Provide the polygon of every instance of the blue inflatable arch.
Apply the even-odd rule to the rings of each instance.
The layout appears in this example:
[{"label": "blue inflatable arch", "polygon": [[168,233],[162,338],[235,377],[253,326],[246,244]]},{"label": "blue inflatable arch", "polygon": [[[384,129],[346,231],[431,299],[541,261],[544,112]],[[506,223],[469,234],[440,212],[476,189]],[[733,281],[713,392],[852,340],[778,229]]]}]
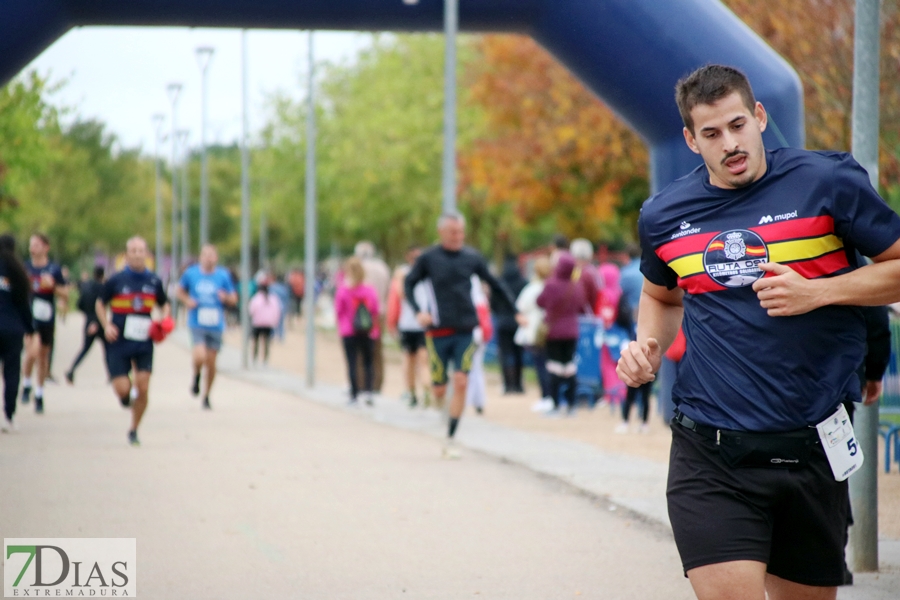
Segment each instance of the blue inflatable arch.
[{"label": "blue inflatable arch", "polygon": [[[804,146],[802,88],[798,77],[791,67],[717,0],[460,0],[460,28],[465,31],[494,31],[517,32],[532,36],[572,71],[648,143],[651,155],[651,185],[656,190],[695,167],[700,160],[685,147],[681,132],[682,125],[673,101],[673,86],[680,77],[709,61],[736,65],[748,74],[758,99],[763,102],[775,124],[764,134],[767,146]],[[422,0],[411,6],[400,0],[4,0],[0,9],[0,83],[9,80],[33,58],[72,27],[92,25],[231,27],[297,29],[441,31],[443,26],[443,0]]]}]

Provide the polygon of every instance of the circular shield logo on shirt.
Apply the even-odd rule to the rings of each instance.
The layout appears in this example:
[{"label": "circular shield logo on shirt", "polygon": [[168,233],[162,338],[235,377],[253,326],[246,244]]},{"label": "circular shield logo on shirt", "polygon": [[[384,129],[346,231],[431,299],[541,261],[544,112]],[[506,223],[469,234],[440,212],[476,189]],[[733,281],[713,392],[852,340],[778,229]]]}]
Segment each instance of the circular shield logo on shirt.
[{"label": "circular shield logo on shirt", "polygon": [[132,306],[134,311],[138,312],[142,310],[144,306],[143,299],[139,297],[135,297],[133,300]]},{"label": "circular shield logo on shirt", "polygon": [[748,286],[764,275],[763,271],[759,268],[759,264],[768,262],[768,251],[765,243],[759,235],[754,232],[746,230],[731,230],[719,234],[712,239],[706,249],[703,256],[704,269],[712,279],[723,286],[732,288]]}]

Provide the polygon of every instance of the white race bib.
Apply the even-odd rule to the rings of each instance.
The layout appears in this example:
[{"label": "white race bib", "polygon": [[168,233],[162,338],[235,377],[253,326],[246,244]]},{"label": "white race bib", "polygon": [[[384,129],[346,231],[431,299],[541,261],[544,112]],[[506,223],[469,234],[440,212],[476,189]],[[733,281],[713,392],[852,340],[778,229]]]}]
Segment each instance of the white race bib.
[{"label": "white race bib", "polygon": [[835,413],[817,425],[817,429],[836,481],[844,481],[861,467],[864,461],[863,451],[860,447],[845,407],[841,404]]},{"label": "white race bib", "polygon": [[140,315],[127,315],[125,321],[123,332],[123,337],[128,340],[135,341],[147,341],[149,338],[149,330],[152,322],[150,316]]},{"label": "white race bib", "polygon": [[215,307],[202,307],[197,309],[197,321],[199,326],[206,327],[215,327],[219,326],[221,320],[220,315],[221,314],[219,309]]},{"label": "white race bib", "polygon": [[47,322],[52,319],[53,311],[52,303],[40,298],[34,298],[32,302],[32,312],[34,319],[38,321]]}]

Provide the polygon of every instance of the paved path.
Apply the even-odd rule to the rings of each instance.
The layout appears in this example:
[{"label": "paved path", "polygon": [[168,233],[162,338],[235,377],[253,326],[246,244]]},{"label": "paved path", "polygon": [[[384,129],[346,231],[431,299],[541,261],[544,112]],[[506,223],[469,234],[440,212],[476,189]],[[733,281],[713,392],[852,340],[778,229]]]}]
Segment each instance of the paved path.
[{"label": "paved path", "polygon": [[[158,349],[150,406],[141,432],[142,448],[126,446],[127,417],[105,383],[97,350],[77,373],[76,387],[50,386],[46,392],[46,415],[36,416],[29,405],[19,407],[20,432],[0,438],[0,537],[136,537],[138,546],[138,591],[141,598],[492,598],[691,598],[689,586],[681,575],[671,536],[662,527],[631,518],[566,484],[472,451],[454,463],[440,460],[437,439],[375,423],[271,388],[224,376],[219,382],[213,412],[203,412],[188,392],[188,353],[171,340]],[[61,372],[74,351],[76,330],[67,326],[60,334],[56,371]]]},{"label": "paved path", "polygon": [[[441,419],[434,411],[407,412],[394,400],[384,400],[374,409],[345,409],[338,389],[303,390],[298,377],[271,371],[237,372],[237,352],[225,349],[221,365],[232,374],[219,380],[212,412],[203,412],[188,394],[189,358],[177,337],[159,348],[150,406],[141,434],[144,445],[135,450],[124,443],[128,420],[106,384],[97,350],[78,372],[77,387],[48,387],[45,416],[34,416],[30,406],[20,407],[20,432],[0,438],[0,537],[137,537],[140,596],[144,598],[258,598],[269,595],[292,598],[691,598],[665,519],[658,464],[622,456],[612,456],[586,445],[512,430],[470,418],[461,425],[460,441],[471,448],[458,463],[438,460]],[[897,598],[900,571],[876,576],[858,576],[858,586],[840,592],[839,599]],[[61,373],[77,346],[77,326],[61,327],[56,371]],[[888,547],[886,566],[896,565]]]}]

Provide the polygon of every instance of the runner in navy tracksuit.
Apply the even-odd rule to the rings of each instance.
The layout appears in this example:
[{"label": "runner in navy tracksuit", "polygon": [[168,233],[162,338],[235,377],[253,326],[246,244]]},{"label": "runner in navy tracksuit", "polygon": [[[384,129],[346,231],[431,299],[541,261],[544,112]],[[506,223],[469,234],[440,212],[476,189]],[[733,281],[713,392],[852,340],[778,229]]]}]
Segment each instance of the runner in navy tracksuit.
[{"label": "runner in navy tracksuit", "polygon": [[7,432],[14,430],[13,417],[15,412],[21,367],[21,355],[23,347],[23,336],[34,332],[33,322],[29,300],[30,283],[24,267],[15,254],[15,240],[11,235],[5,234],[0,237],[0,361],[3,365],[4,393],[4,418],[0,427],[0,431]]}]

